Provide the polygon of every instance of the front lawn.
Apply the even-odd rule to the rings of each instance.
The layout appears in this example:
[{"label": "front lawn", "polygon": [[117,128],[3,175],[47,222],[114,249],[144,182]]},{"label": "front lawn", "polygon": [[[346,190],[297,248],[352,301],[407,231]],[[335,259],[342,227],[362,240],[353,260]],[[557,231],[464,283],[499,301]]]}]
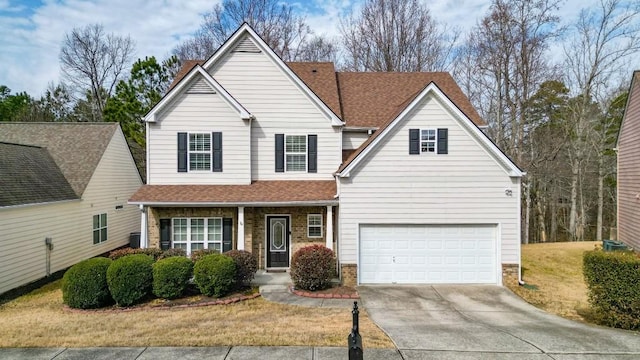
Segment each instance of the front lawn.
[{"label": "front lawn", "polygon": [[[311,308],[272,303],[260,298],[225,305],[185,308],[147,308],[128,311],[71,311],[63,307],[60,280],[0,306],[0,347],[88,347],[111,346],[218,346],[222,345],[307,346],[346,346],[352,323],[351,309]],[[360,310],[360,332],[363,338],[364,346],[372,348],[393,348],[392,342],[368,317],[365,311]]]},{"label": "front lawn", "polygon": [[524,270],[523,279],[526,284],[525,286],[518,286],[514,284],[506,284],[509,288],[528,302],[546,311],[572,320],[587,321],[589,309],[587,290],[583,275],[583,255],[585,251],[593,250],[600,242],[564,242],[560,243],[552,243],[530,244],[522,246],[522,265]]}]

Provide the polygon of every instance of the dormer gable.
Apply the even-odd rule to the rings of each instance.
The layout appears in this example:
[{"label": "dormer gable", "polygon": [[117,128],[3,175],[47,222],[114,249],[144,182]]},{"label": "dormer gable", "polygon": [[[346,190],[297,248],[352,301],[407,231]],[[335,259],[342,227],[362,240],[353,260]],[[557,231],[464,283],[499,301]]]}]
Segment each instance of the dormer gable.
[{"label": "dormer gable", "polygon": [[241,104],[201,66],[196,64],[180,82],[173,87],[147,114],[143,119],[147,122],[153,123],[159,120],[157,115],[181,93],[196,94],[219,94],[229,106],[235,110],[241,119],[248,120],[253,117],[246,108]]},{"label": "dormer gable", "polygon": [[263,54],[267,56],[271,62],[277,66],[280,71],[295,84],[295,85],[320,111],[331,123],[332,126],[343,126],[344,123],[337,114],[318,97],[305,82],[300,79],[291,69],[266,43],[247,23],[243,23],[231,36],[202,66],[205,70],[210,71],[230,53],[246,53]]}]

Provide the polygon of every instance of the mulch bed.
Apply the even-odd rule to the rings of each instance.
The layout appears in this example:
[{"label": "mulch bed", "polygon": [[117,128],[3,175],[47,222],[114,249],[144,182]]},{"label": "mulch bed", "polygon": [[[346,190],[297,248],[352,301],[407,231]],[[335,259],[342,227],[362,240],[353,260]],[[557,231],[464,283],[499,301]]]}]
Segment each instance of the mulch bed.
[{"label": "mulch bed", "polygon": [[293,294],[304,297],[316,298],[339,299],[360,299],[359,295],[356,289],[352,287],[344,286],[337,286],[331,287],[327,289],[315,291],[311,291],[296,289],[292,286],[290,289]]},{"label": "mulch bed", "polygon": [[184,308],[218,305],[224,305],[252,299],[260,297],[259,288],[244,288],[220,298],[209,297],[201,294],[196,289],[188,289],[187,294],[183,297],[171,300],[155,298],[145,302],[128,307],[122,307],[115,305],[109,307],[96,309],[79,309],[71,308],[65,305],[64,306],[67,311],[74,312],[124,312],[151,309],[161,309]]}]

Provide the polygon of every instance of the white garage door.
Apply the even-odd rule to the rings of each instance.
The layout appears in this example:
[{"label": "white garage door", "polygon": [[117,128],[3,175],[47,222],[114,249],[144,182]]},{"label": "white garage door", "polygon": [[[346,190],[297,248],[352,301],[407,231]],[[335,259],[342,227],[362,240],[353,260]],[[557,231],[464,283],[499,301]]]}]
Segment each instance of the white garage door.
[{"label": "white garage door", "polygon": [[496,251],[496,225],[360,225],[360,243],[359,282],[363,284],[427,284],[496,283],[497,270]]}]

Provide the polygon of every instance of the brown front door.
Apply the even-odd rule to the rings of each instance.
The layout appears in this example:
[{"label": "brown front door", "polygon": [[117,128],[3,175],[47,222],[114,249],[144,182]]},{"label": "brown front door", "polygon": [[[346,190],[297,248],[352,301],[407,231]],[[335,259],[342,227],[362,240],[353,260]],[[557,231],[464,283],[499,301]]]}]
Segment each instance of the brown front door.
[{"label": "brown front door", "polygon": [[284,268],[289,267],[289,218],[288,216],[267,216],[266,220],[267,224],[267,268]]}]

